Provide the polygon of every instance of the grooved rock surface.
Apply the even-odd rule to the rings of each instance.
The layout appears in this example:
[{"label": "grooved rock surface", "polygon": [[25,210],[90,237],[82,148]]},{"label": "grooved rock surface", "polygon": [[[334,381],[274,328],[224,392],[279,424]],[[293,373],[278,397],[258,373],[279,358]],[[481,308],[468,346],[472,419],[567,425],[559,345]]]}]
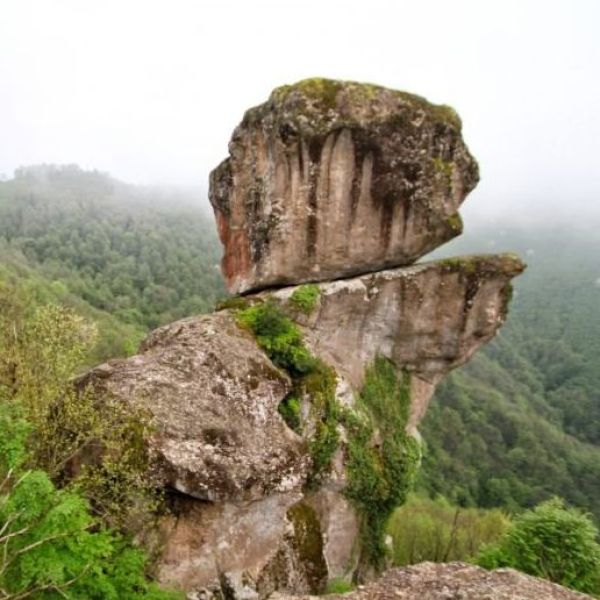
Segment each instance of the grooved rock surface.
[{"label": "grooved rock surface", "polygon": [[[591,596],[579,593],[538,578],[532,577],[511,569],[500,569],[488,571],[476,566],[460,563],[422,563],[417,565],[389,571],[377,581],[346,594],[335,594],[326,596],[332,600],[592,600]],[[273,595],[271,600],[309,600],[318,597],[302,596]]]},{"label": "grooved rock surface", "polygon": [[410,263],[463,231],[457,209],[478,181],[478,167],[462,140],[460,119],[450,107],[432,105],[421,97],[368,84],[315,79],[275,89],[266,103],[248,110],[231,138],[228,158],[210,174],[210,194],[224,251],[222,268],[228,288],[235,293],[286,284],[333,279]]},{"label": "grooved rock surface", "polygon": [[269,361],[250,334],[241,330],[230,315],[217,313],[212,315],[181,320],[155,330],[142,345],[140,354],[127,359],[111,361],[90,371],[82,381],[125,402],[133,402],[147,408],[155,418],[157,430],[151,443],[165,486],[202,500],[218,501],[258,499],[269,493],[289,492],[300,488],[305,481],[308,465],[303,441],[285,425],[276,408],[290,389],[290,379]]}]

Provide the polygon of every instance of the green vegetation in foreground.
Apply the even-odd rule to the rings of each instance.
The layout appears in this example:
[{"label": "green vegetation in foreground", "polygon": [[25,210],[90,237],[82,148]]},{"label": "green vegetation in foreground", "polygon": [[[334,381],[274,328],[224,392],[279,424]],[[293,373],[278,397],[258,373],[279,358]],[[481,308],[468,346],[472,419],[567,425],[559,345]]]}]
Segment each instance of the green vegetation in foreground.
[{"label": "green vegetation in foreground", "polygon": [[479,509],[454,506],[441,497],[434,500],[412,494],[406,503],[394,512],[387,529],[393,540],[393,562],[397,567],[427,561],[438,562],[461,561],[474,562],[488,569],[510,567],[589,594],[600,594],[600,554],[599,531],[590,516],[576,509],[566,507],[562,500],[555,498],[542,503],[531,510],[525,511],[512,518],[498,509]]},{"label": "green vegetation in foreground", "polygon": [[411,494],[405,504],[395,510],[386,528],[393,540],[393,549],[392,560],[394,565],[403,566],[426,561],[436,562],[467,561],[472,560],[485,545],[496,543],[509,527],[510,520],[507,514],[498,509],[464,508],[452,505],[446,500],[440,497],[434,500],[424,497]]},{"label": "green vegetation in foreground", "polygon": [[[157,506],[153,486],[144,477],[147,467],[144,439],[149,424],[142,413],[94,397],[89,390],[75,391],[70,380],[93,337],[93,329],[71,311],[59,306],[31,304],[19,291],[3,286],[0,290],[0,546],[0,593],[5,599],[32,598],[162,599],[182,597],[176,594],[160,590],[145,577],[146,556],[121,533],[126,528],[140,530]],[[84,465],[72,470],[74,459]],[[93,464],[85,464],[87,458],[94,455]]]},{"label": "green vegetation in foreground", "polygon": [[566,508],[562,500],[554,498],[517,517],[499,542],[483,550],[477,558],[478,564],[490,569],[501,567],[512,567],[534,576],[541,577],[582,592],[596,595],[600,595],[600,554],[599,531],[589,516],[575,509]]},{"label": "green vegetation in foreground", "polygon": [[292,294],[289,301],[292,307],[307,315],[311,314],[315,307],[320,295],[320,287],[316,284],[305,284],[298,287]]},{"label": "green vegetation in foreground", "polygon": [[411,489],[420,460],[419,442],[405,432],[410,404],[410,375],[405,372],[399,379],[393,364],[383,357],[377,357],[373,364],[367,369],[364,384],[358,399],[359,414],[345,412],[343,418],[348,434],[348,486],[345,493],[361,512],[363,549],[366,562],[379,568],[383,566],[387,551],[384,545],[384,536],[387,523],[394,510],[405,501],[408,493]]}]

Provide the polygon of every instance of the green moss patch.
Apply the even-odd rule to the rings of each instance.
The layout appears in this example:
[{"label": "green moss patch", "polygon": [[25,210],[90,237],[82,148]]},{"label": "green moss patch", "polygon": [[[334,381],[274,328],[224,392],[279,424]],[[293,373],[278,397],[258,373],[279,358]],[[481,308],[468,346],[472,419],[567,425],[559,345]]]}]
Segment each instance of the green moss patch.
[{"label": "green moss patch", "polygon": [[275,301],[269,298],[266,302],[254,305],[242,310],[237,313],[238,322],[252,331],[259,345],[266,353],[275,365],[287,371],[292,378],[298,378],[314,369],[316,360],[304,345],[301,333],[297,325],[289,318]]},{"label": "green moss patch", "polygon": [[298,287],[292,294],[289,301],[290,305],[295,309],[307,315],[311,314],[315,307],[320,295],[320,287],[316,284],[306,284]]},{"label": "green moss patch", "polygon": [[346,494],[362,515],[363,561],[378,568],[382,567],[387,552],[383,542],[386,524],[394,509],[403,503],[412,486],[420,458],[419,443],[405,432],[410,406],[410,375],[405,372],[401,377],[397,376],[394,365],[385,358],[378,357],[367,371],[364,384],[358,399],[359,412],[344,411],[342,418],[348,432],[347,468],[348,482]]},{"label": "green moss patch", "polygon": [[339,578],[336,578],[329,581],[325,589],[324,595],[331,594],[343,594],[351,591],[355,589],[355,587],[352,583]]},{"label": "green moss patch", "polygon": [[278,406],[278,411],[288,426],[297,433],[300,433],[301,429],[301,407],[300,400],[295,396],[290,394],[281,401]]},{"label": "green moss patch", "polygon": [[304,569],[310,590],[317,593],[323,591],[327,576],[327,566],[323,553],[323,538],[318,517],[314,509],[304,502],[300,502],[288,509],[287,516],[294,528],[293,547]]},{"label": "green moss patch", "polygon": [[215,306],[215,310],[218,311],[229,309],[234,310],[239,310],[244,309],[249,307],[249,301],[245,297],[241,296],[231,296],[233,297],[223,298],[218,300]]},{"label": "green moss patch", "polygon": [[238,323],[252,331],[259,345],[266,353],[275,365],[285,370],[293,380],[293,393],[279,405],[279,412],[293,430],[300,431],[302,426],[299,399],[306,395],[311,399],[312,417],[316,423],[314,434],[309,442],[309,449],[313,464],[313,468],[308,484],[312,486],[321,480],[329,471],[332,457],[338,445],[339,435],[337,430],[338,418],[337,404],[335,399],[336,377],[334,369],[324,363],[321,359],[314,357],[304,344],[300,329],[273,299],[254,305],[237,312]]}]

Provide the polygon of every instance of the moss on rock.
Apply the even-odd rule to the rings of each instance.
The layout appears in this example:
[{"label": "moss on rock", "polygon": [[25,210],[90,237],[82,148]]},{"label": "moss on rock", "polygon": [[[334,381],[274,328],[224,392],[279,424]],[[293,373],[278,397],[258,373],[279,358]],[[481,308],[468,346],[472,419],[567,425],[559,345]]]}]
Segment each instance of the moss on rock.
[{"label": "moss on rock", "polygon": [[405,432],[409,414],[411,377],[406,371],[398,378],[394,364],[382,357],[378,357],[366,371],[365,382],[358,399],[359,413],[345,412],[342,418],[348,432],[347,467],[348,483],[346,494],[361,513],[363,555],[362,562],[378,568],[382,568],[386,554],[383,538],[387,522],[395,508],[403,503],[413,484],[420,457],[420,444]]},{"label": "moss on rock", "polygon": [[319,285],[310,283],[302,285],[296,288],[292,294],[289,301],[290,305],[295,309],[307,315],[311,314],[316,305],[320,295],[320,290]]},{"label": "moss on rock", "polygon": [[322,592],[326,583],[328,571],[323,552],[323,538],[318,517],[314,509],[304,502],[299,502],[290,508],[287,513],[287,517],[294,527],[294,534],[292,542],[292,546],[303,568],[310,590],[314,593]]}]

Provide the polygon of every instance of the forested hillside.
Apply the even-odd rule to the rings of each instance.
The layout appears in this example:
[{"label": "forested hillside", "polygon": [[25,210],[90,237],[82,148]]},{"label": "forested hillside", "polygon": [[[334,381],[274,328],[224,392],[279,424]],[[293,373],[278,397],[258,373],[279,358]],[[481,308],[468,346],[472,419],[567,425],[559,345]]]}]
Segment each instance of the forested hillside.
[{"label": "forested hillside", "polygon": [[[474,506],[530,507],[555,493],[600,517],[600,237],[593,228],[544,228],[539,225],[519,228],[511,224],[489,226],[470,224],[464,237],[444,247],[440,253],[446,256],[466,252],[516,251],[530,263],[527,272],[517,280],[509,319],[497,339],[468,365],[442,383],[421,428],[427,445],[419,486],[424,493],[445,495],[453,503]],[[216,299],[225,294],[218,268],[220,251],[213,220],[202,201],[187,194],[128,186],[100,173],[83,171],[75,167],[42,167],[20,169],[13,180],[0,183],[0,278],[43,302],[55,302],[69,305],[99,326],[100,340],[88,363],[135,352],[138,342],[151,327],[191,314],[211,310]]]},{"label": "forested hillside", "polygon": [[554,494],[561,495],[571,503],[591,510],[600,518],[600,259],[600,237],[593,227],[564,225],[552,227],[507,225],[478,228],[474,235],[466,235],[443,250],[443,254],[514,249],[528,261],[529,269],[517,280],[509,318],[497,338],[468,365],[452,375],[439,387],[422,427],[428,450],[421,473],[421,487],[432,493],[441,493],[456,502],[467,505],[519,507],[530,506]]},{"label": "forested hillside", "polygon": [[97,357],[108,358],[113,354],[131,354],[148,329],[187,315],[211,310],[216,299],[224,294],[218,266],[220,251],[212,218],[203,209],[202,199],[192,193],[127,185],[98,172],[84,171],[73,165],[60,167],[43,165],[18,169],[13,180],[0,183],[0,260],[3,276],[27,281],[30,288],[43,298],[57,299],[75,306],[86,315],[103,322]]}]

